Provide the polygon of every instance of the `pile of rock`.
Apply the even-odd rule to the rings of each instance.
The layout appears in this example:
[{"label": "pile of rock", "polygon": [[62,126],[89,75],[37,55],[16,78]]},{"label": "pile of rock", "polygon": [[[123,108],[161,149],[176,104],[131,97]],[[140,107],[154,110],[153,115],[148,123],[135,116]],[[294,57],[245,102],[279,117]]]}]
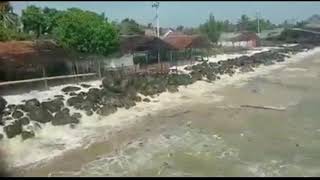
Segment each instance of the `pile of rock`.
[{"label": "pile of rock", "polygon": [[[24,104],[12,105],[14,104],[7,105],[6,108],[1,108],[1,125],[4,126],[3,129],[6,134],[8,138],[12,138],[20,134],[23,140],[29,138],[34,137],[35,133],[34,131],[44,123],[51,123],[55,126],[60,125],[71,124],[75,124],[79,123],[81,116],[78,112],[72,115],[69,114],[69,109],[64,106],[63,98],[57,98],[49,101],[45,101],[40,103],[37,99],[31,99],[24,102]],[[1,107],[3,107],[3,104],[6,104],[6,101],[1,97]],[[29,123],[32,121],[34,123]]]},{"label": "pile of rock", "polygon": [[[219,79],[219,75],[226,74],[232,76],[238,68],[242,72],[247,72],[254,71],[253,67],[254,68],[260,65],[266,65],[266,66],[274,64],[276,62],[282,62],[288,57],[287,53],[291,52],[293,54],[300,52],[307,48],[305,45],[301,45],[297,46],[289,47],[286,48],[273,50],[265,52],[258,53],[251,56],[243,56],[233,59],[229,59],[225,61],[219,61],[218,63],[206,62],[189,67],[186,67],[185,70],[191,70],[192,82],[203,79],[205,77],[209,82]],[[310,48],[310,46],[307,47]]]}]

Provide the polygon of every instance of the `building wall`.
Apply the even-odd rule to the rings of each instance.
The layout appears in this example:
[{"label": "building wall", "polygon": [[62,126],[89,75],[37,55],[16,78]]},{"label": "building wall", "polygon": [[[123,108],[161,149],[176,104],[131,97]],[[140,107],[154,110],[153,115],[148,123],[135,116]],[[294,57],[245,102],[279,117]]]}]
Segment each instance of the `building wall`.
[{"label": "building wall", "polygon": [[104,60],[104,65],[106,68],[110,67],[115,68],[125,66],[133,66],[134,64],[133,59],[133,55],[129,54],[125,55],[119,58],[115,58],[109,59]]},{"label": "building wall", "polygon": [[219,45],[227,47],[238,47],[253,48],[257,46],[256,41],[252,40],[248,41],[237,41],[239,42],[224,41],[218,42],[218,46]]}]

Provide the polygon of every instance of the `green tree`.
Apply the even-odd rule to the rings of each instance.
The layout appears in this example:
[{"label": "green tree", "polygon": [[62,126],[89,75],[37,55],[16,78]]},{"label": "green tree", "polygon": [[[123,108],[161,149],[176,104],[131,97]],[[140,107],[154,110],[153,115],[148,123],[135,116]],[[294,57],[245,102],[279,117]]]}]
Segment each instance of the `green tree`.
[{"label": "green tree", "polygon": [[235,25],[228,21],[229,20],[224,20],[226,21],[223,21],[223,31],[226,32],[234,32],[236,29]]},{"label": "green tree", "polygon": [[[64,47],[72,52],[76,52],[89,54],[106,56],[112,53],[118,48],[119,42],[118,32],[112,24],[108,23],[104,17],[93,12],[88,11],[84,11],[76,8],[71,8],[64,12],[62,12],[61,16],[57,20],[57,26],[54,30],[54,33],[57,38],[58,42]],[[100,62],[97,63],[100,65]]]},{"label": "green tree", "polygon": [[206,23],[200,25],[199,28],[200,32],[208,36],[208,37],[212,42],[216,43],[219,39],[220,36],[223,29],[223,24],[220,22],[216,21],[213,15],[211,13],[209,17],[209,18]]},{"label": "green tree", "polygon": [[57,19],[58,19],[60,15],[60,11],[56,10],[57,9],[45,7],[42,12],[43,17],[44,21],[42,25],[43,25],[43,29],[42,33],[45,34],[45,33],[50,34],[52,33],[53,27],[57,26]]},{"label": "green tree", "polygon": [[246,15],[242,15],[237,25],[239,30],[239,31],[243,31],[248,30],[250,21],[248,16]]},{"label": "green tree", "polygon": [[5,28],[16,28],[18,24],[18,17],[14,12],[13,14],[13,9],[9,2],[10,1],[2,1],[4,2],[0,2],[0,20],[1,26],[3,26]]},{"label": "green tree", "polygon": [[183,31],[184,27],[185,26],[180,25],[178,26],[177,26],[176,30],[179,31]]},{"label": "green tree", "polygon": [[140,35],[144,34],[144,31],[138,23],[132,19],[127,18],[123,20],[122,21],[119,25],[120,33],[120,34],[125,35]]},{"label": "green tree", "polygon": [[[258,20],[257,18],[251,19],[246,15],[242,15],[240,20],[238,22],[237,26],[239,31],[245,31],[258,32]],[[260,19],[259,20],[259,24],[260,32],[264,30],[268,30],[272,29],[276,27],[277,26],[273,24],[268,20],[262,18]]]},{"label": "green tree", "polygon": [[25,32],[29,33],[30,31],[35,33],[37,38],[39,38],[39,37],[45,29],[46,20],[43,14],[43,13],[42,9],[33,5],[29,6],[25,9],[22,12],[21,20],[23,24],[23,28]]}]

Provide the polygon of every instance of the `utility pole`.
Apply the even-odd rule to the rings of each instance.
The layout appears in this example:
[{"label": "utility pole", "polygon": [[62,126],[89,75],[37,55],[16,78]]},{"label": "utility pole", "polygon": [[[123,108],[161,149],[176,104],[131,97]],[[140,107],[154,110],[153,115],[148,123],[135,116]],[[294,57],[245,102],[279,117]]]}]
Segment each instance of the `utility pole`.
[{"label": "utility pole", "polygon": [[258,28],[257,32],[258,30],[258,35],[260,35],[260,19],[259,15],[260,15],[258,11],[257,14],[257,20]]},{"label": "utility pole", "polygon": [[160,30],[159,23],[159,9],[158,11],[159,7],[159,2],[157,1],[153,3],[152,6],[152,7],[156,8],[156,19],[157,23],[156,21],[157,25],[157,37],[160,38],[160,33],[159,28]]},{"label": "utility pole", "polygon": [[[157,1],[152,4],[152,8],[156,8],[156,14],[157,28],[157,37],[160,38],[160,34],[159,19],[159,11],[158,13],[159,6],[159,2]],[[160,67],[160,48],[158,48],[158,64]]]}]

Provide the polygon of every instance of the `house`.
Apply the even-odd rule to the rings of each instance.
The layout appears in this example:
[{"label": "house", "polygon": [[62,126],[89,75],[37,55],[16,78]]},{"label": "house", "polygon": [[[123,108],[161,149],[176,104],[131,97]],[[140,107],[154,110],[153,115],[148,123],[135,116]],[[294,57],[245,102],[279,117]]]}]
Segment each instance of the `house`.
[{"label": "house", "polygon": [[282,33],[280,32],[283,32],[284,28],[273,28],[275,29],[265,30],[261,31],[258,35],[260,39],[265,39],[278,36]]},{"label": "house", "polygon": [[186,35],[182,33],[178,32],[171,32],[173,33],[169,33],[163,40],[168,43],[172,45],[174,47],[179,50],[183,50],[193,48],[209,48],[211,45],[210,41],[205,37],[200,35]]},{"label": "house", "polygon": [[0,42],[0,81],[8,81],[25,79],[42,77],[44,68],[46,69],[46,75],[51,76],[63,75],[72,70],[68,65],[68,63],[71,62],[67,52],[61,48],[56,44],[52,41],[46,40],[48,41],[16,41]]},{"label": "house", "polygon": [[177,65],[185,65],[182,63],[186,63],[182,61],[188,60],[192,60],[194,58],[198,57],[202,59],[205,55],[206,57],[208,52],[207,50],[211,47],[211,43],[207,37],[199,35],[186,35],[182,33],[178,32],[172,32],[167,35],[163,40],[174,47],[178,51],[175,51],[172,60],[173,58],[176,64],[177,62]]},{"label": "house", "polygon": [[162,33],[162,37],[161,38],[163,39],[168,36],[168,35],[173,33],[173,34],[177,33],[174,29],[170,28],[162,30],[163,32]]},{"label": "house", "polygon": [[234,34],[236,33],[230,34],[229,33],[229,37],[222,40],[222,39],[219,40],[218,45],[229,47],[237,47],[252,48],[260,46],[260,39],[258,35],[256,33],[252,32],[242,32],[239,34]]},{"label": "house", "polygon": [[129,36],[123,37],[120,40],[120,54],[127,57],[127,62],[129,61],[128,59],[131,58],[133,62],[136,56],[144,56],[145,58],[146,63],[153,63],[157,62],[158,58],[158,53],[159,51],[161,57],[159,58],[162,60],[169,60],[165,57],[167,57],[168,52],[176,50],[175,48],[166,42],[154,36],[146,36],[137,35],[133,36]]},{"label": "house", "polygon": [[145,31],[144,35],[147,36],[157,36],[156,31],[156,29],[154,28],[145,28],[145,30],[143,31]]}]

